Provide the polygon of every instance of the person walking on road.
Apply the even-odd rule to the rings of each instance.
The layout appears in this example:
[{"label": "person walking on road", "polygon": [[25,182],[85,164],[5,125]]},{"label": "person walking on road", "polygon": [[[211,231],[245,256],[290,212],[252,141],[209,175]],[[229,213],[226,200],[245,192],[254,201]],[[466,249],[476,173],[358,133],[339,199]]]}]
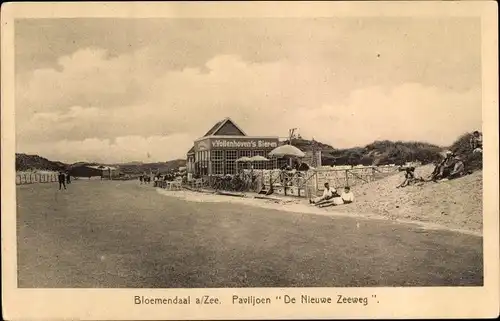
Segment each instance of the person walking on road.
[{"label": "person walking on road", "polygon": [[59,173],[58,178],[59,186],[59,190],[61,190],[63,186],[65,190],[67,189],[66,186],[66,176],[62,171],[60,172]]}]

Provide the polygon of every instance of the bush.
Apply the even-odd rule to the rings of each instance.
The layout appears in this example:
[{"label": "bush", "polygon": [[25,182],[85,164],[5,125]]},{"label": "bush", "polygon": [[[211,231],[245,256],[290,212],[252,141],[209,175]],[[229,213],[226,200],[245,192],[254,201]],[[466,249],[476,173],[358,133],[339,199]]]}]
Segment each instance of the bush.
[{"label": "bush", "polygon": [[462,157],[465,166],[467,171],[473,171],[482,169],[482,153],[474,153],[470,145],[470,140],[472,137],[472,133],[465,133],[458,138],[450,147],[450,150],[456,154]]}]

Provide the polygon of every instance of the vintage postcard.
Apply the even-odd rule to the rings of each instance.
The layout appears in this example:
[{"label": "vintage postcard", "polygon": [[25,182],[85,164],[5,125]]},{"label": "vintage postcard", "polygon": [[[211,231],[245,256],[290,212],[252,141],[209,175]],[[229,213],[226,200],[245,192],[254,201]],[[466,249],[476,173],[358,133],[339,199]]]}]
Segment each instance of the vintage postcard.
[{"label": "vintage postcard", "polygon": [[2,306],[6,320],[172,320],[498,317],[499,309],[498,96],[498,9],[494,1],[391,2],[253,2],[7,3],[2,6],[1,52]]}]

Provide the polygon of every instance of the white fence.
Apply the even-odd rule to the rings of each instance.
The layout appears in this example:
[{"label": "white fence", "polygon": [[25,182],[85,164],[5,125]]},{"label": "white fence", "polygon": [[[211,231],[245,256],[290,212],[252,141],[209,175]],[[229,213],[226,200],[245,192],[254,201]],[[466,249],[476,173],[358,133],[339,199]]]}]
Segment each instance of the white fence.
[{"label": "white fence", "polygon": [[31,173],[27,172],[17,172],[16,175],[16,185],[21,185],[39,183],[44,183],[57,182],[58,180],[58,173],[54,172],[35,172]]}]

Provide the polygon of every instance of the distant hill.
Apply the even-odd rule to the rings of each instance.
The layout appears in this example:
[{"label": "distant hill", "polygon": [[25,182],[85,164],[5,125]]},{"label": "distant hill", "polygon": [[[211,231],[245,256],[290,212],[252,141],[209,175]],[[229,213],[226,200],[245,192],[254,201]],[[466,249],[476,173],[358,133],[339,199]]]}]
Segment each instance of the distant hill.
[{"label": "distant hill", "polygon": [[142,165],[145,163],[138,161],[132,161],[130,162],[122,163],[119,165]]},{"label": "distant hill", "polygon": [[145,172],[148,173],[151,171],[155,173],[158,171],[164,173],[169,171],[178,169],[180,167],[186,167],[186,160],[182,159],[177,159],[169,161],[165,162],[145,163],[134,162],[132,163],[120,164],[113,164],[111,165],[119,168],[120,172],[130,175],[134,175],[141,174]]},{"label": "distant hill", "polygon": [[364,147],[360,147],[345,149],[341,149],[325,153],[325,158],[326,164],[330,163],[338,165],[386,165],[391,164],[402,165],[408,162],[419,162],[426,164],[433,162],[440,159],[440,153],[444,148],[432,144],[421,142],[408,142],[398,141],[394,142],[385,140],[386,141],[376,141]]},{"label": "distant hill", "polygon": [[21,153],[16,153],[16,161],[15,165],[16,167],[16,171],[41,170],[57,171],[65,169],[67,165],[61,162],[57,161],[51,161],[45,158],[41,157],[37,155],[29,155]]},{"label": "distant hill", "polygon": [[164,172],[177,169],[180,167],[186,166],[186,160],[180,159],[164,162],[149,163],[133,162],[122,164],[102,164],[94,162],[77,162],[72,164],[68,164],[57,161],[52,161],[37,155],[29,155],[22,153],[16,153],[16,171],[43,170],[57,171],[62,170],[67,170],[74,167],[86,165],[107,165],[119,168],[122,173],[131,175],[138,174],[145,172],[161,170],[159,172]]},{"label": "distant hill", "polygon": [[[293,139],[292,140],[292,144],[296,147],[303,151],[306,151],[313,150],[314,147],[316,150],[320,150],[324,152],[332,151],[335,150],[333,146],[317,141],[309,140],[302,138],[295,138]],[[282,142],[285,144],[288,144],[289,140],[286,140]]]},{"label": "distant hill", "polygon": [[[356,147],[344,149],[337,149],[330,145],[318,141],[314,141],[301,138],[292,140],[292,144],[304,152],[321,150],[322,154],[322,164],[326,166],[337,165],[383,165],[392,164],[401,165],[407,162],[419,161],[425,164],[433,161],[439,159],[439,153],[444,149],[436,145],[422,142],[382,141],[376,141],[363,147]],[[288,144],[288,141],[283,142]]]},{"label": "distant hill", "polygon": [[384,165],[391,164],[402,165],[408,162],[420,162],[423,164],[431,163],[440,159],[440,154],[443,150],[448,149],[463,157],[467,167],[473,170],[482,168],[482,158],[481,154],[472,154],[469,145],[469,141],[471,137],[472,133],[466,133],[461,136],[450,146],[443,147],[424,142],[400,141],[376,141],[363,147],[356,147],[344,149],[337,149],[330,145],[302,138],[297,138],[292,140],[292,144],[303,151],[321,150],[322,154],[322,164],[327,166],[336,165]]}]

